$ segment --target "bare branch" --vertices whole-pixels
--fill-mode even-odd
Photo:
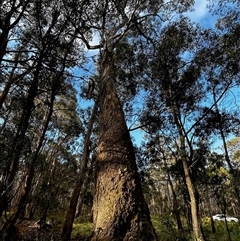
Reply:
[[[84,33],[79,32],[80,36],[81,35],[80,39],[84,42],[87,48],[88,49],[92,50],[95,49],[99,49],[103,47],[103,45],[102,44],[94,45],[90,45],[88,41],[83,34]]]
[[[140,125],[136,127],[128,129],[129,132],[133,131],[144,128],[145,127],[149,125],[149,123],[141,125]]]

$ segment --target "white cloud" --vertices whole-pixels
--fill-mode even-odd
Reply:
[[[100,39],[99,32],[95,31],[93,34],[92,40],[88,43],[92,46],[99,45],[100,43]]]
[[[209,1],[207,0],[195,0],[195,3],[193,7],[194,10],[191,12],[186,13],[185,15],[190,18],[193,22],[198,23],[204,28],[211,28],[215,26],[216,20],[216,15],[215,17],[210,13],[208,8],[207,6]]]
[[[194,11],[187,13],[187,16],[191,18],[193,21],[198,22],[199,22],[209,13],[207,7],[208,0],[196,0],[193,9],[194,7]]]

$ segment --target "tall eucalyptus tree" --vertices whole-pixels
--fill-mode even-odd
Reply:
[[[149,98],[146,103],[148,107],[142,119],[143,124],[148,122],[152,123],[148,129],[153,135],[158,131],[163,135],[171,139],[174,144],[172,148],[172,154],[182,166],[184,175],[184,179],[187,187],[191,210],[191,217],[194,240],[200,241],[204,240],[203,234],[201,230],[201,224],[198,209],[197,189],[192,180],[191,167],[196,160],[194,160],[194,142],[200,141],[198,136],[195,135],[194,128],[199,118],[198,113],[200,109],[200,104],[204,97],[206,90],[201,78],[201,66],[196,64],[195,57],[202,44],[202,40],[201,31],[194,27],[188,19],[181,18],[177,21],[172,23],[165,27],[159,35],[159,41],[156,45],[154,56],[150,64],[149,77],[155,81],[149,82]],[[155,125],[159,122],[159,126]]]
[[[192,1],[172,2],[164,3],[164,1],[127,1],[104,0],[106,1],[94,1],[85,5],[76,1],[67,1],[66,8],[71,16],[71,21],[74,27],[78,28],[79,19],[84,19],[86,28],[85,32],[79,31],[79,37],[86,45],[87,49],[99,49],[99,57],[97,67],[99,76],[97,84],[99,89],[100,125],[98,147],[98,153],[96,159],[96,169],[95,192],[93,208],[94,230],[92,241],[97,240],[157,240],[151,221],[149,211],[146,203],[143,194],[136,164],[134,150],[127,126],[117,87],[115,70],[114,66],[116,62],[116,48],[121,41],[125,38],[131,43],[135,38],[141,38],[151,42],[150,36],[154,33],[152,24],[154,20],[166,17],[165,9],[166,11],[178,9],[182,11],[191,5]],[[99,44],[92,46],[89,37],[89,33],[94,34],[99,40]],[[71,6],[75,6],[74,10]],[[79,16],[76,15],[80,12]]]
[[[99,100],[101,113],[98,152],[97,158],[96,191],[94,201],[94,235],[92,240],[117,240],[121,239],[130,240],[130,238],[141,240],[150,239],[155,240],[156,236],[152,227],[148,210],[142,192],[136,166],[133,147],[127,127],[124,116],[121,103],[118,96],[115,84],[115,78],[113,70],[114,64],[114,51],[117,44],[136,23],[139,17],[138,14],[143,6],[138,2],[130,3],[127,1],[120,2],[112,1],[96,1],[88,6],[89,11],[80,17],[86,18],[86,23],[92,31],[97,31],[100,38],[100,42],[98,46],[91,46],[85,35],[80,32],[81,38],[89,49],[94,48],[100,48],[100,54],[98,67],[99,75]],[[88,20],[90,13],[92,22]],[[143,226],[147,227],[144,232]],[[142,17],[143,21],[146,18]],[[95,8],[95,15],[93,14]]]
[[[119,2],[115,1],[97,1],[89,6],[92,9],[96,9],[96,15],[95,26],[88,26],[95,31],[98,30],[100,41],[99,46],[91,46],[83,33],[81,38],[89,49],[94,48],[100,48],[100,54],[98,62],[99,86],[100,124],[96,174],[96,181],[93,211],[94,227],[94,234],[91,240],[158,240],[151,223],[149,212],[145,201],[143,195],[135,161],[134,151],[130,136],[126,124],[121,102],[118,96],[115,84],[114,65],[115,60],[114,51],[116,46],[126,34],[136,23],[140,19],[145,20],[145,16],[140,17],[139,14],[144,6],[137,1],[129,3],[128,1]]]

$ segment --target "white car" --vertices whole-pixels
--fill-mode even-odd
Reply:
[[[224,214],[217,214],[213,216],[212,217],[214,221],[216,220],[221,221],[225,221],[226,218],[226,221],[232,222],[230,221],[239,222],[239,219],[237,218],[228,216]]]

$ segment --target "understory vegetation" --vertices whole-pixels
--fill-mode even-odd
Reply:
[[[68,241],[72,240],[117,241],[240,241],[240,222],[213,221],[213,215],[223,214],[240,219],[240,40],[240,0],[208,0],[204,19],[199,20],[200,9],[193,9],[201,1],[185,0],[178,1],[139,0],[0,0],[0,241]]]
[[[163,215],[156,215],[152,216],[153,225],[160,240],[165,241],[187,241],[192,240],[192,235],[191,228],[186,223],[184,226],[184,230],[179,230],[176,223],[171,214],[167,214]],[[211,222],[210,217],[203,217],[202,220],[203,230],[206,240],[213,241],[223,241],[227,240],[238,241],[240,237],[240,227],[239,223],[233,222],[227,223],[228,228],[225,223],[221,221],[215,221],[215,232],[212,231]],[[59,238],[61,231],[61,220],[63,221],[64,217],[59,217],[55,216],[50,220],[58,220],[58,225],[54,226],[50,226],[41,231],[41,230],[36,231],[29,226],[24,229],[20,230],[22,237],[23,238],[19,237],[19,240],[32,241],[30,240],[43,241],[48,241],[50,240],[55,241],[59,240]],[[80,240],[78,241],[88,240],[91,238],[93,230],[93,224],[88,217],[83,217],[75,220],[73,225],[72,238],[71,240]],[[228,234],[227,228],[229,232]]]

